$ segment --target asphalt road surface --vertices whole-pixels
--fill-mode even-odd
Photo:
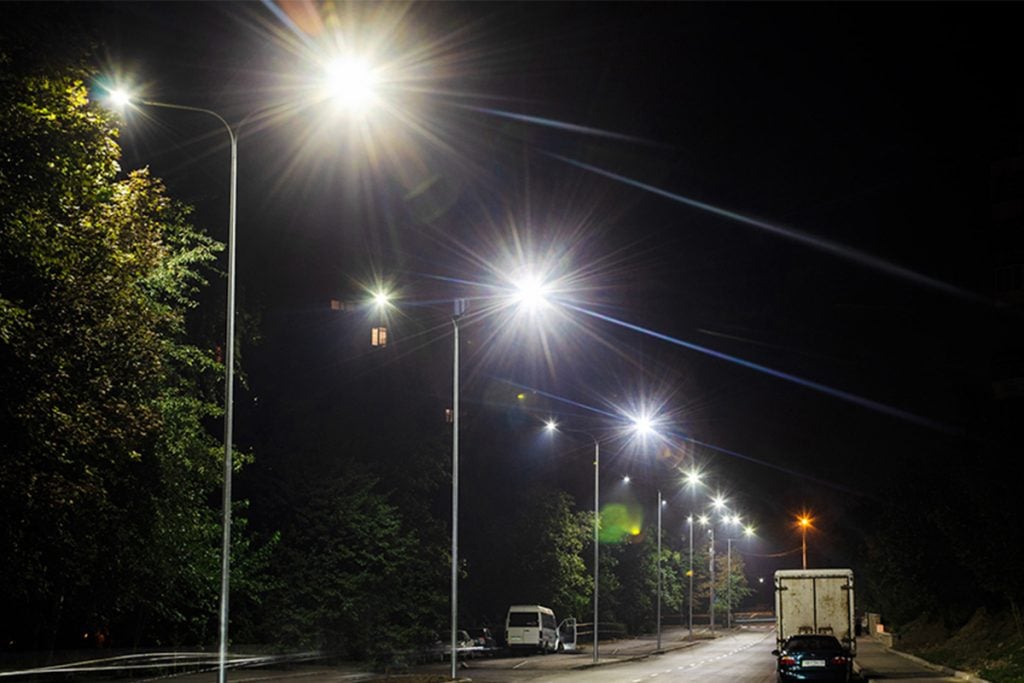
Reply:
[[[603,643],[600,666],[593,666],[589,652],[474,659],[459,668],[460,678],[478,683],[585,683],[658,683],[670,681],[699,681],[703,683],[775,683],[775,660],[770,651],[775,647],[774,630],[770,625],[748,625],[715,638],[689,641],[670,631],[663,642],[666,652],[652,655],[656,643],[648,638]],[[858,643],[857,668],[864,671],[852,680],[862,683],[878,680],[899,679],[906,682],[942,683],[966,680],[981,681],[952,671],[942,671],[915,658],[889,651],[877,639],[863,638]],[[229,670],[229,683],[341,683],[383,680],[383,675],[371,673],[357,663],[328,665],[294,663],[283,667],[268,661],[262,666]],[[103,681],[102,674],[113,664],[125,665],[125,661],[94,660],[75,663],[73,670],[92,673],[94,681]],[[179,683],[211,683],[217,679],[215,669],[209,668],[203,671],[161,678]],[[434,662],[393,673],[448,675],[449,666],[447,662]],[[126,666],[114,680],[128,680],[132,669],[138,669],[137,681],[154,681],[152,669],[142,663],[137,666]],[[68,669],[63,680],[74,680],[72,670]],[[18,672],[0,673],[1,678]]]
[[[704,683],[775,683],[775,658],[770,654],[775,645],[774,631],[768,629],[744,631],[714,640],[705,641],[690,647],[640,659],[587,668],[588,656],[570,655],[535,656],[523,659],[504,659],[475,661],[459,672],[475,682],[494,683],[529,681],[544,682],[642,683],[664,681],[700,681]]]

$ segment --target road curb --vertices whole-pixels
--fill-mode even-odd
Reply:
[[[981,678],[972,673],[933,663],[915,655],[897,650],[893,648],[883,646],[883,649],[888,653],[894,654],[913,662],[930,670],[972,683],[992,683],[986,679]],[[855,659],[854,667],[858,674],[862,673]],[[865,681],[879,680],[883,680],[883,678],[874,679],[869,677],[865,677]]]
[[[951,668],[946,666],[935,664],[915,655],[897,650],[892,648],[886,648],[886,650],[930,669],[973,683],[990,683],[990,682],[977,676],[972,673]]]

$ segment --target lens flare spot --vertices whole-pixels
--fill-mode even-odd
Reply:
[[[617,544],[628,542],[630,537],[638,535],[643,525],[643,518],[642,511],[639,507],[616,503],[604,506],[601,512],[601,526],[599,534],[599,542],[607,544]]]

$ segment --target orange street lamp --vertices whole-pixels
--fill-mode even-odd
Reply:
[[[797,523],[801,530],[802,546],[802,563],[803,569],[807,570],[807,551],[806,536],[807,530],[811,525],[812,519],[808,514],[803,514],[797,518]]]

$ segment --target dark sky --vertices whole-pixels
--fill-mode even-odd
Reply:
[[[989,166],[1021,151],[1018,6],[1011,3],[521,3],[338,4],[298,33],[261,3],[81,3],[63,19],[92,24],[104,43],[99,52],[107,78],[141,84],[150,99],[213,108],[233,122],[257,113],[242,130],[239,160],[239,284],[242,304],[260,315],[262,343],[244,352],[251,385],[240,393],[239,441],[287,466],[279,447],[310,421],[359,425],[420,424],[433,431],[450,393],[450,299],[494,292],[437,278],[494,284],[512,266],[507,255],[541,260],[572,281],[559,296],[575,305],[540,323],[545,335],[511,327],[503,313],[466,323],[463,395],[468,415],[464,443],[470,519],[506,481],[505,465],[525,471],[552,452],[525,434],[538,425],[516,414],[514,382],[610,413],[642,397],[661,404],[675,451],[697,459],[756,518],[765,555],[794,547],[791,516],[805,505],[819,514],[823,537],[878,489],[901,459],[950,456],[977,427],[1002,314],[990,308],[992,266],[1004,246],[989,226]],[[180,198],[197,206],[197,223],[224,239],[228,161],[222,132],[204,117],[153,109],[128,115],[122,134],[126,168],[149,165]],[[319,58],[339,44],[373,52],[391,70],[384,103],[369,123],[353,124],[306,100]],[[393,316],[390,356],[369,355],[367,320],[326,309],[330,298],[355,298],[377,275],[400,287],[405,307]],[[614,422],[584,409],[535,394],[530,406],[604,435]],[[589,316],[582,308],[815,384],[809,387]],[[609,484],[627,469],[666,476],[612,439],[607,462]],[[578,451],[561,477],[587,508],[589,473]],[[680,435],[713,447],[680,446]]]

